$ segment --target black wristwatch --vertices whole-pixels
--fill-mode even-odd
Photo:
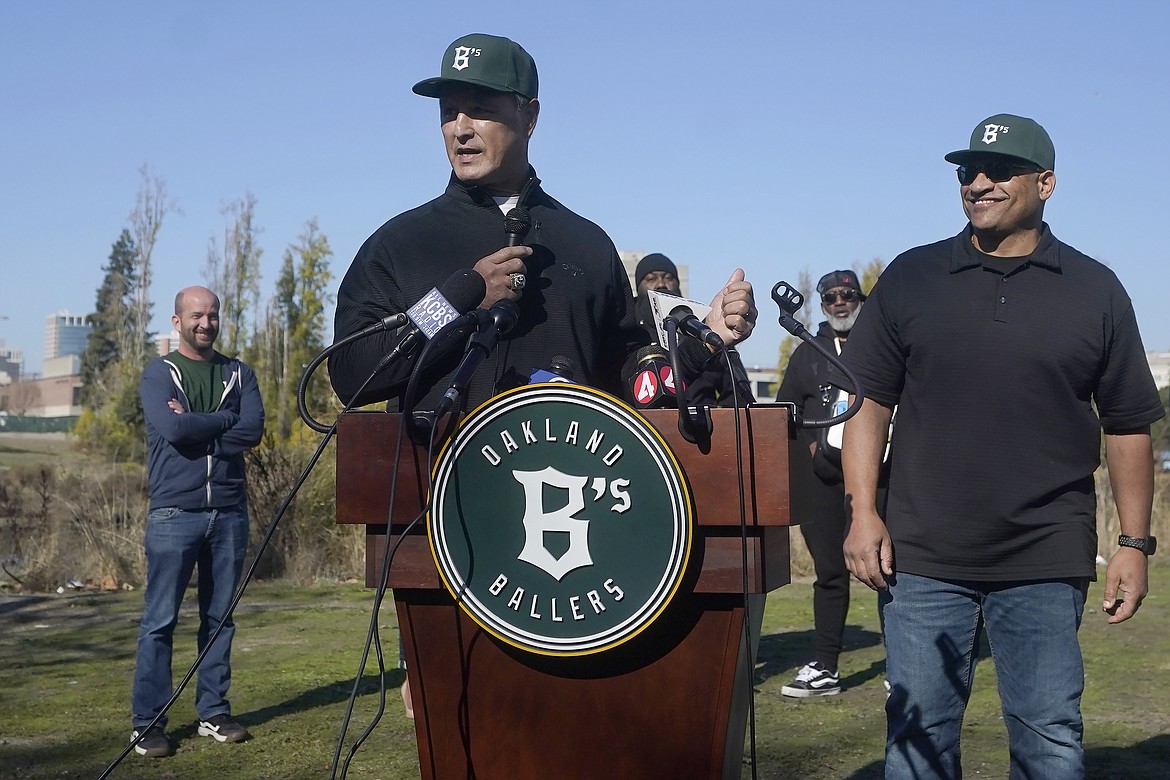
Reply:
[[[1121,546],[1131,547],[1142,551],[1145,555],[1149,556],[1154,554],[1156,550],[1156,537],[1152,536],[1144,537],[1136,537],[1121,535],[1118,538],[1118,544]]]

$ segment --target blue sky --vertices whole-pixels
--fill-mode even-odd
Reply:
[[[24,350],[26,372],[42,370],[44,318],[55,311],[90,312],[109,251],[134,205],[143,164],[163,180],[182,213],[167,217],[154,254],[155,331],[169,330],[170,303],[177,288],[201,281],[210,238],[223,238],[222,208],[250,191],[256,198],[266,296],[285,250],[313,216],[333,247],[334,290],[360,243],[385,220],[440,193],[449,171],[440,141],[436,103],[409,91],[415,81],[436,74],[444,47],[460,34],[478,32],[510,35],[532,52],[540,70],[542,110],[531,158],[550,194],[606,229],[619,249],[662,252],[690,266],[691,297],[707,300],[738,264],[756,286],[761,322],[743,349],[747,363],[773,365],[782,336],[768,292],[774,282],[861,264],[954,234],[964,226],[953,169],[941,156],[965,145],[973,125],[994,112],[1032,116],[1048,128],[1057,149],[1058,187],[1045,215],[1058,237],[1111,266],[1131,293],[1147,350],[1170,351],[1170,308],[1165,303],[1167,242],[1159,237],[1163,175],[1159,169],[1170,121],[1169,3],[1157,2],[950,3],[946,2],[676,2],[500,3],[127,1],[5,0],[0,6],[0,315],[0,340]]]

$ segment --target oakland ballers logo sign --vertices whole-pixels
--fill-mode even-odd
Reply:
[[[642,418],[604,393],[579,385],[543,384],[524,387],[497,397],[470,415],[440,456],[435,468],[428,532],[434,556],[445,585],[468,614],[487,631],[515,647],[546,655],[578,655],[599,652],[623,643],[647,627],[671,601],[685,570],[693,538],[692,502],[679,465],[656,431]]]

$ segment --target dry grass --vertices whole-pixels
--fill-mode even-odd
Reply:
[[[75,581],[107,589],[144,584],[145,568],[143,545],[147,508],[145,468],[137,464],[114,464],[73,451],[66,436],[55,434],[0,434],[0,587],[48,593]],[[265,579],[311,580],[317,577],[339,580],[364,573],[364,528],[334,523],[334,450],[328,450],[277,524],[269,547],[262,553],[256,576]],[[249,454],[249,496],[253,556],[308,460],[310,450],[295,444],[278,444],[270,440]]]

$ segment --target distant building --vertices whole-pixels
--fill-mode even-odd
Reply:
[[[93,329],[88,315],[73,314],[63,310],[46,318],[45,339],[45,351],[44,355],[46,363],[55,358],[71,355],[82,355],[85,351],[88,338]]]
[[[41,377],[47,379],[74,376],[80,377],[81,355],[70,354],[52,358],[46,358]]]
[[[6,347],[0,344],[0,385],[7,385],[20,381],[22,375],[23,357],[22,350]]]
[[[12,415],[45,418],[75,418],[80,415],[82,410],[80,398],[81,390],[80,376],[76,374],[39,378],[0,387],[0,408]]]
[[[1147,352],[1146,356],[1156,384],[1160,390],[1170,385],[1170,352]]]
[[[169,334],[165,335],[159,334],[154,337],[157,355],[161,356],[165,356],[178,349],[179,343],[179,333],[173,329]]]
[[[33,418],[75,418],[81,414],[81,391],[80,364],[92,326],[88,321],[88,315],[77,315],[64,310],[46,317],[45,336],[45,351],[42,375],[29,377],[18,369],[16,378],[9,385],[0,375],[0,407],[10,415]],[[7,373],[5,358],[10,362],[22,360],[20,351],[0,349],[0,372]]]

